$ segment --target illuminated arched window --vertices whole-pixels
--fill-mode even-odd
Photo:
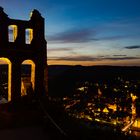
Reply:
[[[33,38],[33,29],[29,28],[28,27],[25,31],[25,38],[26,44],[31,44],[31,42]]]
[[[15,41],[17,37],[17,26],[15,25],[9,25],[8,28],[8,32],[9,42],[15,42]]]
[[[4,57],[0,58],[0,96],[8,101],[11,101],[11,65],[12,67],[11,61],[7,58],[2,58]]]
[[[29,93],[27,92],[32,92],[34,91],[35,83],[35,63],[31,60],[26,60],[22,62],[21,69],[21,96],[27,95]]]

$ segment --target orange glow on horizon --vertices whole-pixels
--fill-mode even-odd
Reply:
[[[115,60],[117,61],[113,60],[115,61],[110,60],[96,61],[74,61],[60,60],[48,60],[48,65],[81,65],[86,66],[101,65],[105,65],[120,66],[140,66],[140,61],[138,60]]]

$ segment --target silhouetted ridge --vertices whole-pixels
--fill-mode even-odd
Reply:
[[[53,92],[53,94],[61,96],[69,94],[72,92],[73,92],[73,87],[75,87],[77,83],[87,81],[93,81],[108,80],[112,80],[116,77],[122,77],[126,79],[137,80],[135,79],[140,79],[140,67],[131,67],[113,66],[77,66],[57,65],[51,65],[53,66],[49,66],[49,90],[52,95]],[[58,93],[58,91],[61,91],[61,93]]]

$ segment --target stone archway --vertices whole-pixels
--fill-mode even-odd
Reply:
[[[6,87],[8,87],[8,91],[7,100],[10,101],[11,101],[11,72],[12,64],[10,60],[8,58],[0,57],[0,63],[3,64],[7,64],[8,66],[8,72],[6,73],[8,78],[7,81],[8,86]]]
[[[28,60],[24,60],[21,65],[21,96],[23,96],[27,94],[26,88],[28,88],[30,86],[34,92],[35,86],[35,64],[32,60],[26,59]]]

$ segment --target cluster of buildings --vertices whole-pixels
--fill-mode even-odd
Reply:
[[[126,131],[126,132],[130,131],[132,127],[139,128],[140,128],[140,124],[138,120],[139,116],[138,107],[139,109],[139,95],[138,95],[140,91],[140,80],[132,80],[124,79],[121,77],[117,77],[111,80],[92,81],[88,81],[81,83],[77,84],[77,86],[75,89],[73,96],[69,97],[64,97],[63,100],[65,111],[71,116],[80,120],[91,122],[98,122],[102,124],[106,125],[114,126],[114,128],[118,128],[122,131]]]

